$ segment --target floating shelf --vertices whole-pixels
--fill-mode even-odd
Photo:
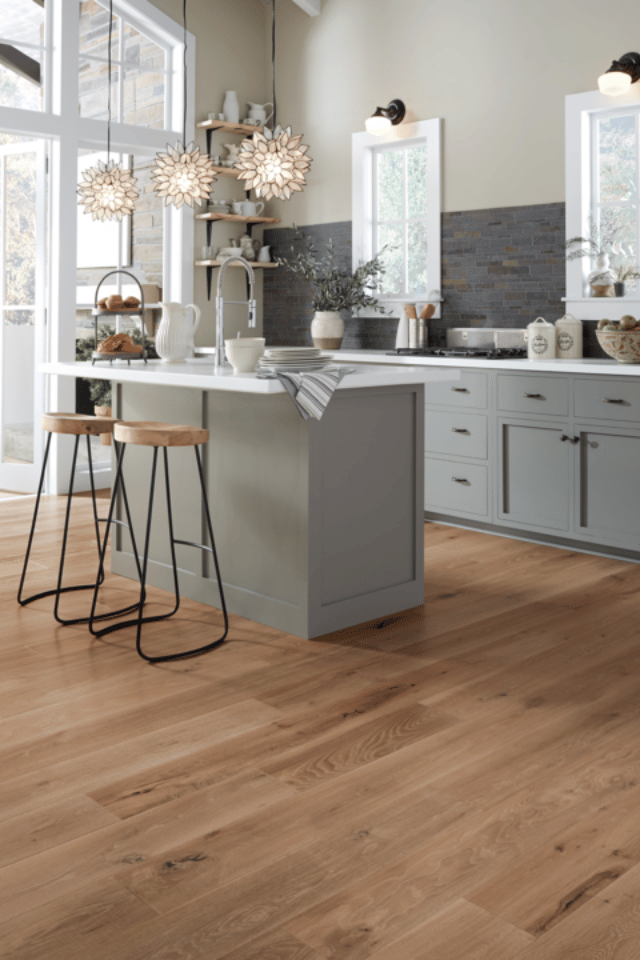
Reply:
[[[228,259],[232,260],[229,266],[238,268],[241,265],[237,262],[234,262],[235,258],[231,257],[220,260],[199,260],[195,261],[195,266],[206,267],[210,268],[215,267],[219,267]],[[264,269],[277,268],[279,264],[271,262],[248,261],[253,269]]]
[[[262,126],[257,126],[239,123],[232,123],[227,121],[213,120],[205,120],[197,123],[195,128],[207,130],[223,130],[229,132],[241,134],[250,134],[256,131],[261,132],[265,128]]]
[[[236,179],[237,180],[239,176],[240,171],[235,168],[231,167],[227,167],[219,166],[214,165],[213,168],[216,172],[218,174]]]
[[[210,221],[220,220],[232,222],[258,224],[275,223],[280,222],[278,218],[257,216],[249,216],[249,217],[233,214],[229,214],[209,212],[207,213],[196,214],[195,219]]]

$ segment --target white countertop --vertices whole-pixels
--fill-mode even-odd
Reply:
[[[498,368],[502,370],[516,370],[522,372],[558,372],[636,377],[640,376],[640,364],[621,364],[612,359],[606,358],[602,359],[588,358],[573,360],[558,359],[541,361],[531,361],[527,359],[493,359],[450,357],[424,357],[391,355],[384,351],[370,350],[341,350],[333,354],[335,361],[346,363],[391,364],[402,366],[475,368],[479,369]]]
[[[140,361],[133,361],[129,367],[124,361],[98,362],[94,365],[89,362],[54,362],[39,364],[39,371],[48,374],[109,380],[119,382],[144,383],[156,386],[169,386],[259,394],[278,394],[286,391],[277,379],[258,379],[256,374],[235,374],[229,365],[217,371],[210,359],[198,358],[191,362],[168,363],[150,360],[145,364]],[[338,389],[390,386],[437,380],[454,380],[459,378],[459,373],[441,367],[425,371],[423,365],[407,364],[382,366],[371,364],[359,354],[357,371],[345,376],[340,383]],[[341,360],[347,359],[346,354],[339,356]]]

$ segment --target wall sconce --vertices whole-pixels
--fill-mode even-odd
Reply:
[[[405,105],[400,99],[395,99],[390,102],[386,108],[377,107],[373,115],[368,118],[365,122],[366,131],[371,134],[381,135],[389,131],[392,125],[397,125],[405,118]]]
[[[640,80],[640,54],[632,52],[624,55],[618,60],[614,60],[609,70],[598,78],[598,85],[601,92],[608,95],[617,96],[627,92],[632,84]]]

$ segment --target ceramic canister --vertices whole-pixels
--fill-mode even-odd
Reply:
[[[556,321],[556,354],[557,358],[568,359],[578,359],[583,357],[583,327],[582,322],[571,315],[567,314]]]
[[[541,317],[539,317],[527,326],[528,359],[533,360],[544,360],[556,358],[556,330],[553,324],[549,323]]]

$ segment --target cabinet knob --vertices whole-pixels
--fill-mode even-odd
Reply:
[[[464,428],[454,428],[456,427],[452,428],[452,432],[460,434],[467,434],[467,436],[470,432],[468,429]]]
[[[621,399],[604,398],[604,402],[606,403],[615,404],[624,404],[625,400]]]
[[[525,393],[522,395],[526,398],[539,399],[543,399],[543,398],[542,394],[538,393]]]
[[[570,439],[567,435],[563,434],[562,434],[561,438],[560,438],[562,442],[566,441]]]
[[[469,391],[467,388],[457,387],[451,387],[452,391],[456,392],[465,393],[469,393]]]
[[[452,480],[457,483],[466,484],[468,483],[468,480],[465,478],[452,477]]]

